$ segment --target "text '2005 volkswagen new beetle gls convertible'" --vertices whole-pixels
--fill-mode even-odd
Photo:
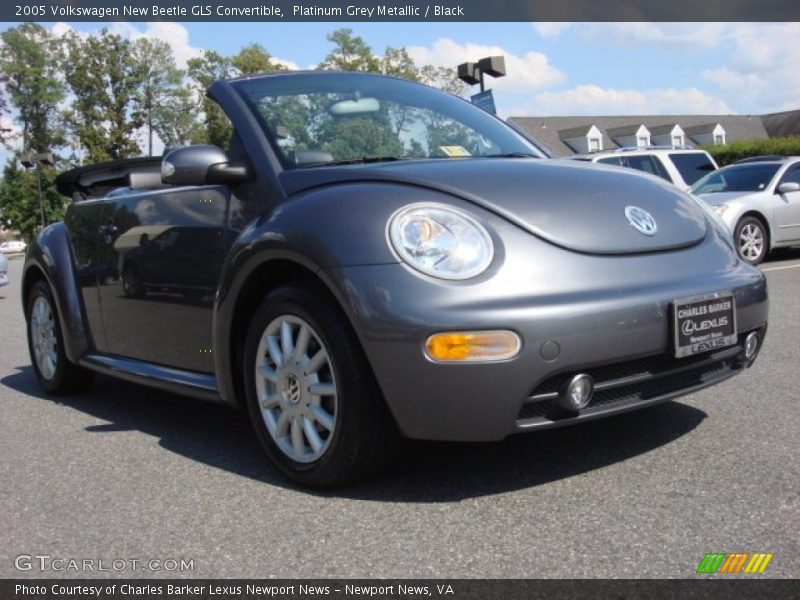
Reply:
[[[67,393],[89,384],[94,371],[245,408],[268,455],[285,474],[306,486],[329,487],[353,482],[377,470],[400,436],[433,440],[500,440],[511,434],[572,424],[648,406],[720,382],[752,364],[762,344],[767,322],[767,290],[763,273],[738,258],[726,228],[705,205],[666,183],[629,170],[548,159],[505,123],[463,100],[416,83],[376,75],[328,72],[277,74],[216,82],[208,91],[234,124],[228,148],[189,146],[168,151],[161,162],[138,159],[75,169],[59,176],[59,189],[74,196],[64,221],[45,228],[27,251],[23,289],[31,356],[39,382],[49,394]]]

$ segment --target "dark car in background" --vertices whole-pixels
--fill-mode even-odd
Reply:
[[[371,74],[302,71],[218,82],[208,91],[234,124],[229,147],[193,146],[168,151],[160,165],[146,159],[79,168],[59,176],[58,187],[75,198],[62,222],[44,229],[28,250],[22,284],[32,361],[40,385],[51,394],[67,393],[89,385],[94,371],[246,409],[266,453],[285,474],[302,484],[323,487],[346,484],[374,472],[390,455],[400,434],[417,439],[490,441],[513,434],[569,425],[653,405],[725,380],[753,364],[768,325],[764,274],[738,258],[727,233],[708,207],[671,185],[634,171],[541,158],[535,147],[501,121],[461,99],[415,83]]]

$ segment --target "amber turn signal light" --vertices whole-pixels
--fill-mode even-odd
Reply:
[[[513,358],[518,354],[521,348],[521,341],[519,336],[511,331],[499,330],[484,331],[441,332],[430,336],[425,343],[425,354],[429,359],[438,362],[498,361]]]

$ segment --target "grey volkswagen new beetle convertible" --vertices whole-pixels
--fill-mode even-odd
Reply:
[[[346,484],[373,472],[389,455],[398,436],[440,440],[500,440],[511,434],[572,424],[648,406],[718,383],[752,364],[761,346],[767,323],[767,290],[763,274],[737,257],[729,234],[710,209],[672,186],[634,171],[541,158],[536,148],[503,122],[462,100],[416,83],[374,75],[308,71],[220,81],[208,90],[234,124],[229,147],[191,146],[169,151],[160,164],[143,159],[79,168],[61,175],[57,185],[74,198],[63,222],[45,228],[27,251],[23,287],[31,355],[37,379],[48,393],[61,394],[87,386],[94,371],[246,409],[267,454],[286,475],[303,484],[322,487]]]

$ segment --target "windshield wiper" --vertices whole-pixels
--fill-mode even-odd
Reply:
[[[313,167],[318,167],[337,166],[355,164],[364,164],[380,162],[386,162],[408,160],[407,158],[394,156],[366,156],[361,158],[345,159],[322,162],[312,163],[304,165],[300,168]]]
[[[531,153],[521,152],[509,152],[507,153],[503,153],[484,155],[480,156],[483,158],[542,158],[539,156]]]

